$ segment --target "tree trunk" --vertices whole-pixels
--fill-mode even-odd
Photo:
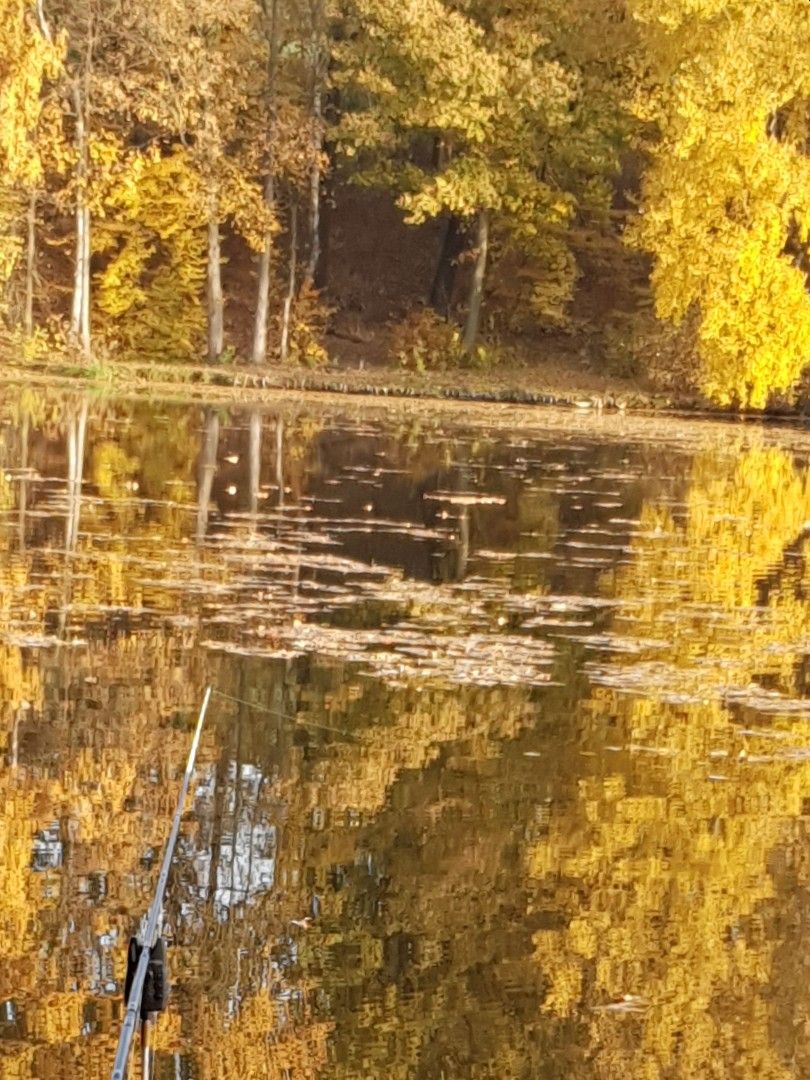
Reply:
[[[87,281],[84,264],[88,248],[85,236],[89,218],[85,210],[87,175],[87,143],[83,102],[77,84],[73,89],[73,102],[75,113],[75,138],[77,155],[76,170],[74,272],[70,327],[70,333],[74,343],[81,343],[84,348],[85,325],[88,321],[85,317],[86,299],[84,295]]]
[[[490,218],[489,211],[485,209],[479,212],[476,245],[476,260],[470,292],[468,314],[463,339],[464,352],[471,353],[475,347],[478,336],[488,255]]]
[[[335,204],[335,173],[337,154],[337,146],[334,140],[327,138],[327,124],[331,126],[335,125],[340,115],[340,96],[337,88],[331,87],[327,92],[322,113],[323,124],[321,139],[321,151],[326,157],[325,168],[321,175],[319,184],[318,245],[318,257],[315,267],[313,282],[317,289],[324,289],[328,283],[332,217]]]
[[[440,250],[429,298],[430,306],[438,313],[447,318],[450,312],[459,257],[464,249],[466,236],[463,223],[458,216],[452,214],[447,217]]]
[[[294,194],[291,199],[289,228],[290,236],[288,287],[283,307],[280,352],[280,359],[282,363],[286,362],[289,354],[290,332],[292,312],[296,288],[297,264],[298,216],[298,205]]]
[[[329,278],[329,262],[331,231],[332,213],[334,206],[334,186],[331,176],[332,164],[327,167],[326,177],[322,180],[320,194],[318,260],[315,268],[314,283],[315,288],[321,290],[327,286]],[[333,154],[328,148],[327,153],[331,161]]]
[[[269,308],[269,296],[271,276],[272,237],[268,234],[265,238],[263,249],[259,257],[257,302],[255,315],[252,359],[255,364],[266,363]],[[272,175],[268,175],[265,181],[264,199],[267,207],[272,209],[274,205],[274,183]]]
[[[324,9],[323,0],[310,0],[311,46],[311,87],[312,157],[309,172],[309,251],[303,277],[307,284],[314,284],[320,258],[320,235],[321,171],[321,158],[324,140],[323,121],[323,86],[326,63]]]
[[[215,361],[221,356],[224,349],[224,306],[221,277],[221,255],[217,193],[213,192],[209,195],[208,222],[207,291],[208,341],[208,361]]]
[[[315,125],[315,132],[313,146],[313,160],[310,170],[309,233],[310,239],[310,249],[305,274],[305,281],[311,284],[315,282],[320,260],[321,200],[321,157],[323,149],[322,104],[322,92],[319,82],[313,92],[313,121]],[[316,72],[316,78],[320,80],[320,75]]]
[[[29,197],[27,216],[26,274],[25,280],[24,323],[25,334],[29,337],[33,334],[34,324],[33,316],[36,267],[36,227],[37,191],[31,190]]]
[[[84,225],[83,230],[84,252],[82,263],[84,282],[82,292],[81,330],[81,345],[84,353],[89,355],[91,346],[90,311],[91,283],[91,224],[89,208],[85,204],[84,211]]]
[[[269,11],[268,44],[267,88],[269,112],[269,149],[264,191],[264,203],[271,212],[275,207],[275,197],[273,167],[273,133],[275,114],[275,90],[278,59],[278,0],[272,0]],[[252,360],[256,364],[266,363],[269,309],[269,294],[271,278],[272,236],[268,233],[265,237],[264,246],[259,258],[257,302],[255,315]],[[263,3],[264,8],[267,16],[267,4]]]

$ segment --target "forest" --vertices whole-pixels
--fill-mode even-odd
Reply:
[[[800,0],[399,0],[0,0],[0,302],[4,348],[30,358],[61,350],[92,356],[267,365],[320,365],[347,348],[410,370],[491,366],[520,357],[530,386],[532,356],[557,347],[583,349],[623,374],[685,384],[723,407],[761,408],[800,392],[810,349],[810,72],[805,57],[810,34],[810,5]]]

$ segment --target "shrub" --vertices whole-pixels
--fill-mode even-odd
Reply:
[[[422,309],[410,313],[394,330],[391,346],[391,355],[403,369],[414,371],[440,370],[449,367],[460,366],[465,360],[459,328],[443,319],[431,309]]]

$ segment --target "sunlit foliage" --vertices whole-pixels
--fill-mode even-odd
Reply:
[[[439,220],[448,236],[434,253],[427,227],[423,265],[433,277],[408,286],[429,298],[454,341],[458,314],[467,309],[456,362],[496,356],[503,336],[571,328],[572,311],[588,333],[635,317],[640,340],[653,341],[664,323],[681,328],[665,383],[688,382],[722,406],[760,408],[794,393],[810,352],[808,106],[810,86],[803,50],[810,14],[806,0],[776,5],[759,0],[522,0],[507,7],[487,0],[233,2],[146,0],[119,9],[97,0],[3,0],[0,10],[0,276],[5,324],[28,335],[27,355],[37,355],[61,336],[88,354],[95,340],[110,356],[186,359],[206,348],[211,361],[242,348],[253,318],[253,358],[320,364],[332,312],[326,270],[331,210],[341,184],[354,181],[385,190],[414,227]],[[632,255],[642,285],[620,282],[636,313],[574,304],[582,268],[585,289],[609,295],[607,277],[629,273],[629,260],[617,257],[620,234],[652,258],[651,287],[659,323],[650,334],[646,260]],[[260,286],[246,303],[243,285],[253,272]],[[479,331],[489,334],[490,352],[476,353]],[[225,315],[231,301],[239,303],[239,327]],[[241,270],[229,281],[231,250]]]
[[[59,71],[63,52],[62,43],[48,40],[37,25],[34,5],[26,0],[4,0],[0,6],[0,177],[0,286],[8,281],[18,262],[25,243],[22,225],[27,200],[43,181],[43,155],[47,153],[47,125],[43,124],[44,90],[47,81],[56,77]]]
[[[762,408],[774,391],[790,391],[810,355],[810,302],[807,291],[807,193],[810,188],[810,167],[807,156],[807,100],[810,83],[801,45],[810,30],[810,7],[802,0],[781,4],[728,2],[678,3],[636,0],[631,5],[641,26],[649,68],[638,102],[639,115],[654,126],[652,161],[645,177],[643,212],[634,229],[634,240],[654,255],[653,285],[659,315],[680,323],[693,308],[697,313],[701,366],[695,377],[708,396],[723,403]]]
[[[101,324],[108,337],[117,342],[125,356],[184,359],[195,353],[204,329],[203,287],[205,278],[205,256],[203,192],[200,180],[186,152],[180,149],[167,156],[136,155],[130,159],[128,168],[116,181],[104,203],[104,216],[98,223],[94,237],[94,249],[104,258],[105,266],[97,275],[97,304],[105,319]]]
[[[483,212],[492,213],[503,250],[513,249],[531,260],[522,277],[525,287],[521,299],[538,320],[561,321],[576,272],[566,233],[579,212],[604,210],[610,198],[610,176],[618,168],[617,151],[623,117],[620,97],[597,68],[590,47],[611,9],[548,2],[515,4],[503,15],[498,4],[478,3],[415,2],[393,5],[375,0],[357,0],[353,6],[355,33],[340,53],[350,103],[358,102],[342,119],[341,136],[345,153],[359,162],[358,180],[393,187],[408,221],[417,224],[445,213],[469,220]],[[610,49],[614,78],[620,83],[619,50]]]

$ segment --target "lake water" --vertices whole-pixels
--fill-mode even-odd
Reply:
[[[265,411],[34,395],[5,388],[0,409],[0,1074],[4,1079],[108,1077],[118,1033],[126,942],[149,902],[204,687],[215,689],[166,904],[174,993],[156,1032],[157,1076],[166,1080],[550,1078],[780,1078],[810,1076],[810,436],[790,430],[547,412],[472,412],[291,401]]]

